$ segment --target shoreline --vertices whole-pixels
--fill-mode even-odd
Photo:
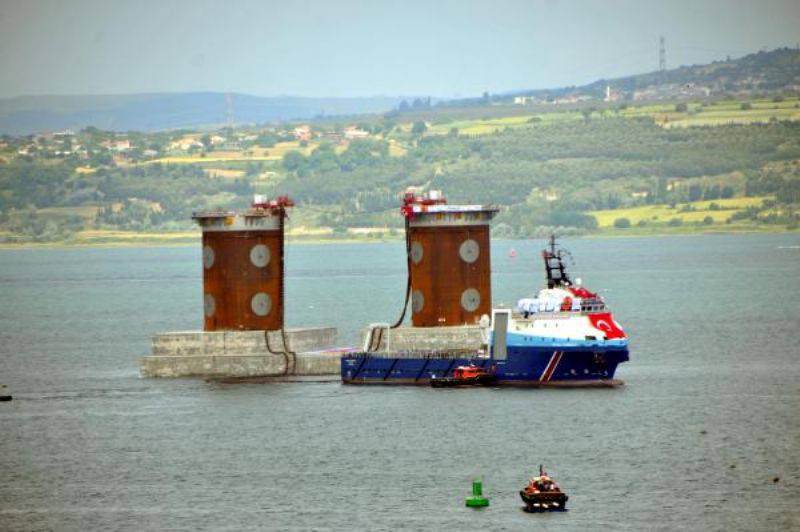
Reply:
[[[201,233],[190,236],[183,233],[179,235],[168,233],[140,233],[132,232],[120,238],[104,237],[95,240],[87,239],[66,240],[46,242],[25,241],[19,242],[0,242],[0,250],[49,249],[117,248],[168,247],[184,247],[198,245]],[[640,229],[636,228],[603,230],[569,237],[585,239],[606,238],[656,237],[673,236],[745,234],[799,234],[800,229],[788,229],[784,226],[761,226],[744,225],[729,227],[685,227]],[[286,240],[287,244],[297,245],[371,244],[402,241],[402,236],[382,236],[378,238],[356,237],[350,236],[334,237],[287,235]],[[526,240],[545,238],[541,236],[521,237],[504,237],[494,236],[493,239]]]

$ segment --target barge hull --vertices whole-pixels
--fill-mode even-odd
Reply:
[[[625,382],[619,379],[607,379],[605,380],[563,381],[557,381],[542,383],[535,381],[526,381],[498,380],[482,387],[503,387],[526,388],[613,388],[625,385]],[[359,379],[342,380],[342,384],[355,385],[395,385],[430,386],[430,379],[415,379],[411,378],[403,379]],[[471,388],[477,387],[476,386],[461,386]]]
[[[452,376],[453,370],[459,366],[475,365],[493,373],[497,379],[493,386],[548,387],[614,387],[622,382],[613,378],[618,364],[628,360],[628,352],[626,348],[599,350],[554,350],[546,348],[510,348],[507,361],[484,357],[432,358],[421,357],[413,358],[399,358],[366,354],[362,353],[344,355],[341,360],[341,370],[342,382],[348,384],[387,384],[428,385],[431,378]]]

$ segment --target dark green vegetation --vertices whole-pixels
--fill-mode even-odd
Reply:
[[[272,188],[272,193],[287,192],[300,203],[327,206],[330,211],[323,222],[347,226],[382,224],[396,225],[400,222],[393,209],[397,204],[397,192],[412,184],[443,189],[452,202],[494,203],[505,207],[498,219],[498,230],[507,235],[524,236],[561,226],[573,230],[593,230],[598,222],[585,212],[659,203],[673,204],[748,195],[776,195],[785,205],[795,204],[800,177],[796,163],[775,168],[775,162],[800,160],[800,124],[789,122],[767,124],[663,129],[649,119],[606,118],[512,129],[473,138],[451,135],[417,137],[405,157],[389,157],[386,142],[357,143],[339,157],[329,148],[321,147],[305,158],[297,154],[284,160],[287,178]]]
[[[589,211],[671,203],[677,214],[686,202],[748,196],[772,196],[775,200],[734,213],[728,220],[796,227],[800,185],[800,122],[664,129],[650,118],[611,117],[546,124],[535,123],[482,136],[414,134],[410,126],[391,130],[391,142],[407,147],[404,155],[391,154],[389,141],[380,137],[354,141],[343,151],[323,142],[306,156],[294,150],[278,161],[261,161],[244,165],[241,178],[210,177],[202,164],[142,164],[126,167],[102,166],[91,173],[76,173],[78,162],[16,159],[0,166],[0,227],[27,240],[59,240],[84,227],[159,231],[191,228],[190,215],[194,209],[245,207],[253,193],[290,194],[301,207],[295,211],[305,226],[330,226],[339,232],[349,227],[400,227],[401,220],[397,212],[400,191],[411,185],[443,189],[452,202],[499,204],[502,208],[494,230],[503,236],[527,236],[557,230],[564,232],[592,232],[599,224]],[[41,209],[58,211],[61,217],[49,224]],[[683,225],[679,217],[661,220],[668,228]],[[613,223],[618,230],[633,230],[630,220]],[[71,210],[95,206],[96,213],[69,214]],[[264,170],[274,176],[265,180],[257,176]]]

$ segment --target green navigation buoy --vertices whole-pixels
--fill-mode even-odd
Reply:
[[[478,479],[474,479],[472,486],[472,495],[466,498],[465,501],[466,506],[475,508],[480,507],[484,507],[489,506],[489,500],[482,496],[482,482]]]

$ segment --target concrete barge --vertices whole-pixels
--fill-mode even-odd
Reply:
[[[331,327],[286,329],[286,348],[284,353],[281,331],[253,331],[203,331],[171,332],[156,334],[152,340],[152,353],[140,359],[140,372],[143,377],[201,377],[208,378],[231,377],[281,377],[339,375],[341,350],[334,350],[338,331]]]
[[[140,372],[143,377],[191,377],[251,380],[261,378],[280,380],[340,380],[340,357],[356,350],[336,347],[338,333],[334,327],[286,328],[287,351],[297,354],[284,356],[281,331],[267,332],[269,346],[275,353],[268,352],[264,331],[202,331],[170,332],[153,335],[151,354],[140,359]],[[363,332],[363,345],[372,344],[372,350],[386,354],[395,352],[452,350],[474,351],[485,349],[485,338],[480,327],[476,326],[450,327],[402,327],[383,330],[379,338],[371,327]]]

